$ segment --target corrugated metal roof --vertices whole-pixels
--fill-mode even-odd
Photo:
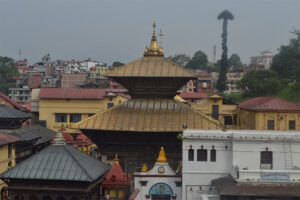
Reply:
[[[23,127],[16,129],[7,129],[1,130],[1,132],[7,135],[10,135],[15,136],[20,138],[24,141],[28,141],[36,139],[38,139],[36,143],[33,145],[36,145],[50,141],[55,134],[55,132],[42,126],[38,125],[32,125],[29,127]]]
[[[300,111],[300,105],[298,105],[289,101],[280,98],[274,97],[257,97],[243,102],[240,104],[239,105],[240,108],[242,108],[250,110],[268,110],[287,111]]]
[[[19,179],[42,180],[50,180],[73,181],[77,181],[92,182],[103,176],[109,169],[109,166],[100,161],[95,159],[80,151],[68,145],[62,145],[58,146],[50,146],[36,154],[30,157],[16,166],[12,168],[0,175],[0,178],[5,179]]]
[[[183,129],[183,124],[186,124],[188,129],[222,129],[223,127],[220,122],[213,119],[201,113],[186,105],[173,100],[165,99],[131,99],[131,100],[124,102],[117,106],[95,115],[76,124],[79,129],[107,130],[116,131],[128,131],[151,132],[181,132]]]
[[[16,142],[21,140],[21,138],[14,136],[4,134],[0,133],[0,146],[7,144]]]
[[[182,92],[180,95],[181,98],[186,99],[203,99],[208,97],[209,96],[205,93],[193,92]]]
[[[184,68],[170,61],[163,57],[151,56],[147,57],[143,57],[130,63],[118,68],[111,71],[105,74],[106,77],[189,77],[193,78],[197,77],[195,74]]]
[[[71,88],[41,88],[39,95],[39,98],[42,99],[103,99],[103,98],[105,94],[105,89],[91,89]]]
[[[30,118],[30,116],[26,113],[16,109],[13,109],[5,105],[6,104],[1,104],[0,107],[0,119],[23,119]]]

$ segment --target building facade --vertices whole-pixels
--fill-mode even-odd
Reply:
[[[250,58],[251,60],[251,64],[253,65],[260,66],[264,66],[265,69],[269,69],[272,63],[273,55],[271,52],[267,51],[262,51],[264,52],[261,52],[260,56],[255,56]]]
[[[300,193],[299,177],[300,173],[300,132],[268,131],[231,130],[223,131],[186,130],[183,134],[183,148],[182,188],[182,200],[204,199],[202,200],[220,199],[295,199],[299,199]]]

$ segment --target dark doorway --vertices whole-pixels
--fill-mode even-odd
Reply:
[[[217,120],[218,120],[219,112],[219,106],[217,105],[212,105],[212,117]]]
[[[152,195],[151,198],[151,200],[171,200],[171,196],[169,195]]]

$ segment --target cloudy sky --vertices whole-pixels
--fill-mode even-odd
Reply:
[[[158,29],[161,29],[164,34],[162,41],[166,56],[182,53],[191,55],[198,50],[205,51],[211,61],[213,56],[213,45],[217,45],[217,59],[221,53],[221,40],[222,22],[217,20],[217,15],[223,10],[228,9],[233,13],[235,20],[229,22],[228,30],[229,34],[228,44],[229,48],[229,54],[238,53],[244,63],[249,62],[249,57],[257,55],[262,51],[267,50],[276,53],[279,46],[286,43],[294,36],[290,32],[293,28],[300,29],[300,0],[0,0],[0,56],[7,56],[17,59],[19,49],[22,49],[22,58],[27,58],[31,64],[40,60],[44,54],[51,53],[52,60],[59,59],[85,59],[90,57],[94,60],[110,63],[116,60],[127,63],[142,56],[145,46],[149,44],[152,31],[152,23],[154,19],[157,23]]]

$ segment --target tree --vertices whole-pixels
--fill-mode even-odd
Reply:
[[[125,64],[118,61],[114,61],[112,64],[112,67],[120,67],[124,65],[125,65]]]
[[[176,54],[178,55],[168,57],[167,59],[181,66],[185,66],[191,59],[190,57],[185,54]]]
[[[186,64],[186,68],[193,69],[205,69],[207,68],[208,60],[207,55],[203,52],[199,50],[200,51],[195,52],[194,55],[190,61]]]
[[[216,86],[219,91],[222,92],[226,89],[226,74],[228,70],[228,65],[227,50],[228,52],[227,43],[227,30],[228,20],[233,20],[234,18],[232,14],[227,10],[225,10],[218,15],[218,20],[223,20],[223,24],[222,41],[222,53],[220,67],[220,71]]]
[[[8,90],[11,84],[14,80],[13,79],[14,75],[18,74],[17,68],[15,67],[15,63],[13,59],[8,57],[1,57],[0,55],[0,91],[6,94],[8,94]]]
[[[276,71],[279,77],[282,78],[286,78],[291,80],[294,81],[300,82],[300,31],[296,30],[294,30],[293,34],[296,34],[297,38],[291,39],[289,45],[279,47],[279,53],[274,56],[273,58],[273,62],[271,68],[272,70]]]
[[[256,70],[251,70],[245,74],[239,83],[239,85],[244,91],[244,95],[247,96],[251,97],[262,96],[270,96],[275,94],[281,89],[282,85],[282,84],[278,77],[276,72],[269,70],[262,70],[254,71]]]
[[[237,54],[232,54],[229,59],[228,62],[229,69],[233,71],[238,71],[243,65],[240,58]]]

